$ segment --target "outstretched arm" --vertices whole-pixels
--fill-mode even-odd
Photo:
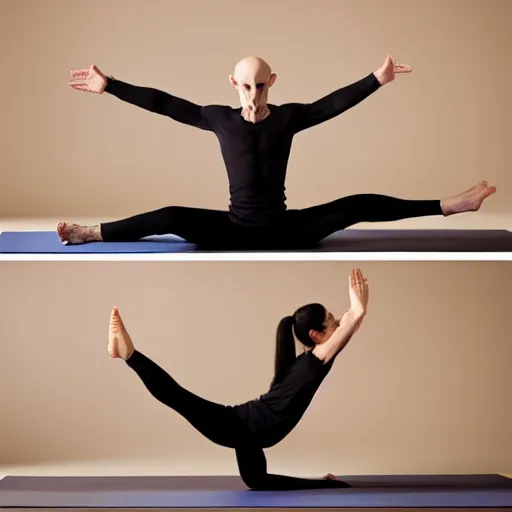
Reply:
[[[304,104],[300,113],[296,131],[298,132],[325,122],[338,116],[361,102],[380,88],[380,84],[375,76],[373,72],[370,75],[356,82],[335,91],[312,103]]]
[[[371,73],[365,77],[349,85],[343,87],[312,103],[304,104],[298,120],[296,132],[312,127],[336,117],[360,103],[371,95],[384,85],[390,82],[394,79],[396,73],[407,73],[411,71],[410,66],[395,63],[392,57],[388,56],[382,66],[377,70]]]
[[[187,100],[153,88],[132,85],[108,76],[105,91],[121,100],[144,109],[148,111],[168,117],[178,122],[199,128],[205,130],[211,130],[209,123],[204,117],[202,107]]]
[[[176,121],[205,130],[213,130],[203,115],[203,108],[189,101],[153,88],[137,86],[129,84],[105,75],[94,64],[87,69],[74,70],[70,71],[71,78],[68,84],[73,89],[85,92],[100,94],[106,92],[121,100],[149,111],[166,116]]]

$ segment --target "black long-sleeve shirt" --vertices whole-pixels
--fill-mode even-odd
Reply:
[[[166,116],[178,122],[214,133],[218,139],[228,175],[230,195],[230,217],[234,223],[245,226],[262,226],[270,224],[281,216],[286,209],[285,181],[288,162],[294,135],[304,130],[334,118],[358,104],[380,88],[377,78],[372,73],[358,81],[339,89],[312,103],[289,103],[277,106],[269,104],[270,116],[255,124],[246,121],[241,114],[241,109],[220,105],[202,106],[153,88],[132,85],[109,77],[105,91],[121,100],[149,111]]]
[[[325,363],[310,350],[297,357],[295,361],[271,387],[269,391],[258,398],[233,407],[244,423],[258,440],[262,448],[267,448],[275,445],[288,435],[301,419],[314,397],[318,389],[332,368],[335,358]]]

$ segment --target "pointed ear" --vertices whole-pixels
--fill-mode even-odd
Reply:
[[[272,73],[269,79],[268,85],[270,86],[268,87],[272,87],[274,84],[277,78],[277,75],[274,73]]]
[[[229,80],[230,84],[234,87],[238,87],[236,86],[238,85],[233,75],[230,74],[229,76]]]

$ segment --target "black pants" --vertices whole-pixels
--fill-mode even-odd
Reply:
[[[106,242],[134,241],[147,236],[169,234],[175,235],[199,247],[224,249],[237,248],[241,249],[290,248],[310,247],[335,232],[361,222],[375,222],[394,221],[408,218],[438,215],[442,215],[440,200],[406,200],[378,194],[359,194],[341,198],[325,204],[303,209],[286,211],[281,218],[271,225],[262,227],[243,227],[233,222],[227,211],[211,210],[178,206],[171,206],[101,225],[102,238]]]
[[[214,403],[197,396],[179,385],[175,380],[160,367],[140,352],[135,351],[131,357],[127,360],[127,364],[135,371],[151,394],[156,399],[174,410],[186,419],[197,431],[216,444],[235,450],[240,474],[243,481],[248,487],[254,490],[288,490],[334,488],[349,487],[349,485],[339,481],[320,479],[307,479],[271,474],[267,473],[267,465],[264,451],[258,444],[249,430],[231,407]]]

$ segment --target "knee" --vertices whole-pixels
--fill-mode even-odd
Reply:
[[[269,483],[269,476],[267,472],[266,458],[262,449],[258,442],[251,438],[236,448],[236,454],[238,465],[239,473],[242,480],[247,487],[252,490],[267,490]]]
[[[261,475],[253,473],[248,473],[250,474],[245,474],[241,475],[242,479],[244,483],[250,490],[259,491],[269,490],[266,475]]]
[[[162,216],[169,217],[174,217],[178,215],[180,211],[181,208],[177,206],[167,206],[158,210],[158,211]]]
[[[178,206],[167,206],[156,210],[156,215],[152,218],[155,222],[159,223],[160,227],[159,226],[160,231],[167,230],[167,231],[176,229],[177,226],[182,226],[185,220],[183,216],[183,208]]]
[[[247,487],[252,490],[266,490],[267,486],[267,474],[256,469],[253,467],[249,466],[240,471],[240,475],[242,480]]]

